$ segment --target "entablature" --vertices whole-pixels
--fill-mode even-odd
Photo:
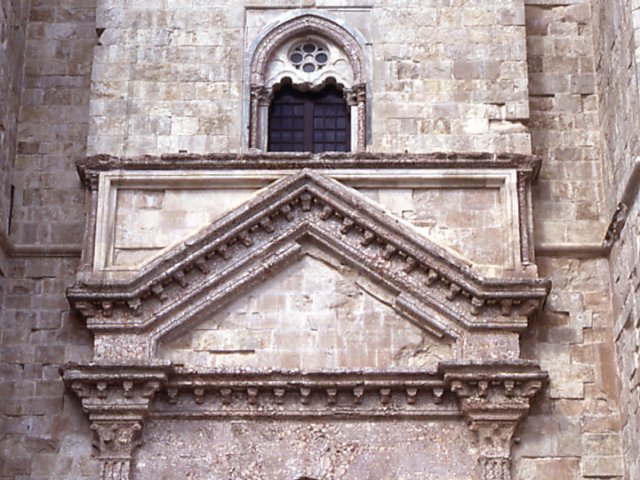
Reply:
[[[534,364],[526,361],[475,363],[442,362],[437,371],[424,372],[404,371],[347,370],[328,372],[262,369],[226,369],[199,371],[165,365],[146,366],[138,365],[66,365],[63,381],[80,397],[84,408],[94,420],[109,415],[124,420],[137,413],[142,420],[148,415],[155,418],[215,418],[234,417],[282,419],[323,417],[352,419],[361,417],[448,418],[468,417],[475,421],[491,419],[516,422],[527,413],[530,403],[543,387],[548,375]]]

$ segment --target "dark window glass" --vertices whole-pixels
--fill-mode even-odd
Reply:
[[[292,151],[310,151],[316,153],[328,151],[350,151],[350,126],[349,109],[341,93],[337,88],[330,86],[319,92],[300,92],[290,87],[284,87],[276,93],[270,107],[269,118],[269,136],[268,141],[269,151],[279,152]]]

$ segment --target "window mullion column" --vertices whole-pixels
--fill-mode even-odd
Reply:
[[[314,140],[314,100],[308,97],[304,99],[304,151],[313,152]]]

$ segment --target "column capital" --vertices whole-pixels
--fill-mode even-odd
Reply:
[[[95,437],[93,444],[96,448],[101,465],[101,479],[106,480],[130,480],[131,463],[134,450],[141,444],[141,433],[153,398],[157,392],[167,381],[169,367],[164,366],[154,367],[109,365],[105,366],[90,365],[86,366],[65,366],[63,377],[65,382],[81,401],[83,409],[88,414]]]
[[[444,374],[445,382],[457,397],[463,414],[468,421],[470,430],[474,433],[479,452],[479,462],[482,474],[482,480],[511,480],[511,446],[514,433],[521,419],[527,415],[532,400],[541,390],[548,376],[547,372],[541,370],[537,365],[524,361],[517,361],[508,363],[469,364],[442,363],[439,368]]]

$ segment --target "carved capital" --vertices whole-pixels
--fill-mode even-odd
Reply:
[[[470,426],[470,430],[475,433],[477,444],[479,448],[481,458],[509,458],[513,435],[517,426],[517,421],[504,421],[500,422],[488,421],[471,421]]]
[[[272,90],[261,85],[253,85],[251,88],[251,96],[252,100],[255,100],[258,104],[267,105],[270,103],[272,96]]]
[[[94,445],[98,451],[98,457],[101,463],[101,478],[105,480],[130,480],[132,455],[135,448],[141,444],[140,435],[143,423],[139,420],[115,420],[105,419],[92,421],[91,428],[95,433]]]
[[[354,86],[350,88],[345,88],[343,95],[348,105],[353,106],[357,105],[358,103],[366,101],[366,85],[364,84],[354,85]]]
[[[122,421],[112,420],[97,420],[92,422],[91,428],[95,433],[95,437],[94,446],[98,449],[100,459],[119,460],[126,460],[130,459],[134,448],[140,445],[139,435],[143,426],[141,420],[126,420]]]

